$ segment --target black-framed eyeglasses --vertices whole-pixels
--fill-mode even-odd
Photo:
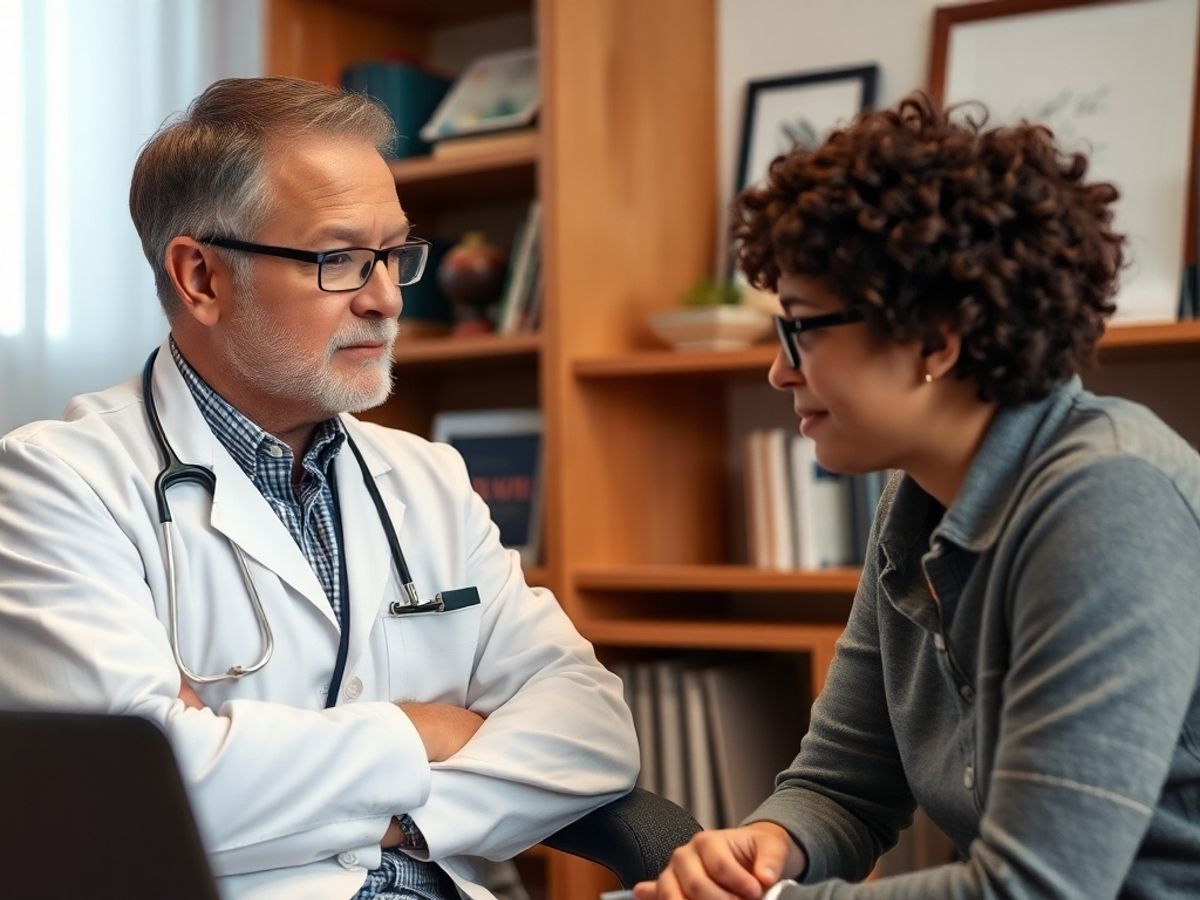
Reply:
[[[796,318],[774,317],[777,335],[792,368],[800,369],[800,350],[797,338],[800,334],[816,330],[859,322],[865,318],[860,310],[845,310],[843,311]]]
[[[429,243],[423,240],[413,239],[401,245],[379,249],[360,247],[348,247],[325,251],[310,251],[255,243],[217,236],[209,236],[200,239],[202,243],[238,251],[287,258],[317,265],[318,288],[327,292],[343,292],[361,289],[368,281],[377,263],[383,262],[387,268],[391,281],[400,288],[416,283],[422,276],[428,259]]]

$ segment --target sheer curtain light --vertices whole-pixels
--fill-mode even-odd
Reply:
[[[153,290],[153,279],[127,212],[129,179],[138,150],[160,125],[217,78],[262,74],[264,44],[261,0],[0,0],[0,84],[0,120],[14,127],[15,139],[0,141],[0,170],[6,173],[5,200],[0,205],[0,245],[9,261],[0,290],[0,434],[30,420],[57,417],[71,395],[108,386],[137,373],[144,358],[168,330]]]

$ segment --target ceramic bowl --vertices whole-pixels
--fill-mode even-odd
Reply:
[[[653,314],[648,319],[649,328],[657,337],[677,350],[709,351],[742,349],[763,339],[772,333],[773,323],[770,315],[758,309],[735,305],[721,305],[664,310]]]

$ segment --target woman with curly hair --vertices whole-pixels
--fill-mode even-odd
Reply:
[[[1086,181],[1087,159],[1061,153],[1047,129],[1029,124],[989,129],[914,94],[893,110],[866,113],[815,149],[799,149],[773,161],[767,183],[737,198],[734,229],[739,267],[757,287],[778,291],[786,316],[778,320],[782,349],[769,374],[774,387],[791,393],[801,432],[813,439],[820,464],[840,473],[898,469],[879,504],[852,612],[796,760],[743,828],[702,833],[677,853],[659,881],[638,886],[638,900],[757,898],[780,878],[798,879],[766,892],[782,898],[1200,898],[1200,456],[1143,406],[1083,390],[1077,374],[1091,359],[1113,305],[1124,241],[1111,228],[1114,187]],[[938,868],[860,883],[920,805],[955,843],[959,859]]]

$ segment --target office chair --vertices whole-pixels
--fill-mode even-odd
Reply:
[[[624,888],[631,888],[635,883],[655,878],[665,867],[674,849],[685,843],[701,828],[690,814],[669,800],[636,787],[630,793],[595,810],[543,841],[546,846],[599,864],[615,874]]]

